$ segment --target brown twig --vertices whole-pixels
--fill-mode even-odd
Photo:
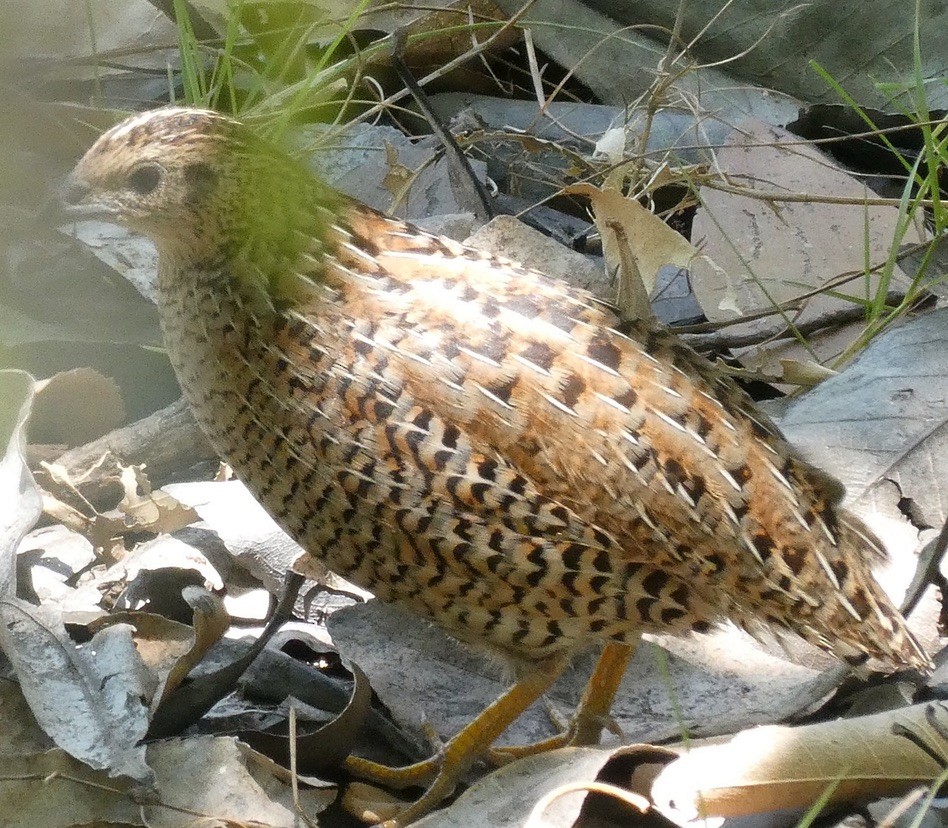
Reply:
[[[705,334],[683,335],[693,348],[700,351],[745,347],[757,345],[768,341],[789,338],[793,333],[789,327],[783,324],[748,333],[728,333],[721,331]],[[800,334],[807,336],[827,328],[835,327],[865,319],[866,309],[859,304],[827,312],[809,321],[794,324],[794,329]],[[905,298],[905,292],[891,291],[886,296],[886,304],[897,304]]]

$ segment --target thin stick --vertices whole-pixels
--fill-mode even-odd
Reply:
[[[473,170],[467,157],[460,148],[449,130],[445,127],[432,108],[428,98],[402,57],[406,41],[406,33],[402,28],[393,33],[392,59],[394,68],[433,130],[437,135],[459,169],[464,173],[471,183],[481,207],[482,214],[477,218],[489,220],[494,217],[495,212],[489,196],[483,184]]]

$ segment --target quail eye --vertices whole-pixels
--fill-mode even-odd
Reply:
[[[163,175],[163,170],[156,164],[152,163],[148,163],[137,166],[128,176],[127,181],[128,188],[140,195],[147,195],[154,191],[160,183]]]

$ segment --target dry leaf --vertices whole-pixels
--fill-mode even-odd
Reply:
[[[197,512],[183,504],[167,492],[162,490],[152,491],[150,482],[142,466],[124,466],[121,471],[121,482],[125,493],[119,508],[126,518],[125,523],[127,527],[145,530],[159,534],[169,534],[200,520]]]
[[[410,169],[399,161],[399,152],[397,147],[385,140],[384,144],[386,159],[387,171],[382,183],[385,188],[391,193],[393,200],[393,209],[404,197],[407,190],[415,179],[417,172]]]
[[[611,190],[601,190],[589,184],[582,183],[566,187],[564,193],[584,196],[590,198],[596,224],[603,241],[603,248],[608,270],[619,273],[617,304],[623,314],[633,318],[647,318],[651,316],[648,299],[654,288],[658,272],[665,264],[688,269],[697,257],[706,258],[682,236],[637,202]],[[717,268],[709,259],[707,267]]]
[[[695,295],[710,322],[721,322],[769,309],[821,289],[841,274],[857,274],[837,291],[863,298],[879,290],[880,275],[862,276],[867,260],[874,265],[886,262],[893,239],[898,238],[898,207],[860,204],[870,194],[863,183],[839,167],[831,158],[785,131],[757,121],[748,121],[735,128],[726,145],[716,153],[717,164],[732,189],[724,190],[705,185],[701,191],[702,204],[695,217],[691,238],[722,267],[717,272],[696,261],[692,276]],[[795,322],[808,322],[834,311],[852,307],[852,301],[823,292],[805,300]],[[820,335],[817,350],[822,361],[840,354],[863,326],[855,324],[848,327],[844,336]],[[776,357],[813,358],[794,340],[769,346]],[[772,319],[766,318],[731,328],[735,332],[756,332],[774,325]],[[909,282],[897,266],[893,268],[891,289],[904,289]],[[827,203],[822,197],[852,199],[852,203]],[[743,187],[747,194],[732,191]]]
[[[865,801],[903,793],[919,785],[928,785],[942,773],[948,753],[948,705],[938,701],[872,715],[798,727],[766,726],[741,732],[725,743],[684,750],[683,757],[664,768],[652,785],[652,798],[658,807],[675,811],[685,818],[720,816],[731,817],[791,808],[807,808],[832,787],[829,803]]]
[[[153,613],[137,611],[117,612],[96,619],[87,626],[93,632],[117,624],[127,624],[132,628],[135,645],[144,663],[155,677],[155,688],[150,697],[150,713],[177,688],[188,674],[201,660],[206,652],[224,635],[230,624],[230,619],[221,599],[204,589],[191,586],[182,590],[183,597],[194,610],[193,627]]]
[[[60,373],[36,384],[37,393],[30,422],[30,438],[33,443],[59,444],[72,447],[84,444],[100,437],[123,423],[126,415],[120,389],[115,381],[90,368],[78,368]]]
[[[237,826],[255,825],[270,828],[294,828],[301,823],[295,813],[291,788],[274,775],[271,763],[254,751],[240,746],[236,738],[203,736],[185,739],[172,739],[148,745],[148,761],[155,771],[158,793],[156,800],[142,806],[142,813],[149,828],[184,828],[191,825],[196,815],[232,821]],[[331,802],[335,795],[331,788],[299,791],[300,807],[306,822],[312,825],[316,815]]]
[[[839,373],[812,360],[780,359],[781,373],[781,378],[783,382],[802,387],[812,387],[829,378]]]
[[[103,772],[93,770],[59,749],[39,753],[8,755],[0,753],[0,811],[4,828],[72,828],[77,825],[143,826],[139,806],[128,793],[133,784],[129,779],[111,779]]]
[[[193,668],[199,663],[210,648],[222,638],[230,625],[230,617],[224,606],[222,599],[204,589],[194,586],[183,589],[182,595],[190,606],[194,609],[193,634],[189,649],[177,660],[167,674],[165,685],[152,708],[154,710],[160,702],[165,700],[182,682]]]

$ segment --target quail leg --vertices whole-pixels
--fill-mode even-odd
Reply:
[[[561,733],[547,739],[531,744],[490,749],[488,759],[496,765],[506,764],[517,759],[566,746],[594,745],[598,743],[603,728],[608,722],[611,705],[635,648],[632,644],[610,642],[605,647],[588,682],[568,728]]]
[[[515,684],[444,745],[437,755],[427,760],[400,768],[392,768],[357,757],[349,757],[345,766],[352,774],[387,787],[398,788],[431,782],[424,794],[393,819],[383,823],[384,828],[402,828],[426,814],[452,792],[457,782],[472,765],[525,709],[544,694],[564,670],[568,661],[564,659],[555,659],[539,665],[532,665],[531,672],[525,672]]]

